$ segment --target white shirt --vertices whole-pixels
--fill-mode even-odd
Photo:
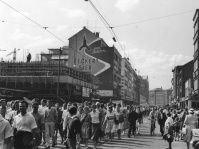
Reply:
[[[45,110],[47,110],[49,108],[46,106],[39,105],[38,111],[41,115],[45,115]]]
[[[19,114],[18,115],[14,117],[14,121],[12,126],[18,130],[16,131],[23,131],[32,132],[33,129],[37,128],[37,125],[34,117],[29,113],[27,113],[23,116],[22,117],[21,113]]]
[[[173,126],[173,121],[172,117],[168,117],[165,123],[165,126],[169,126],[167,125]]]
[[[63,110],[62,117],[63,121],[64,119],[69,112],[67,111],[69,110]]]
[[[7,145],[5,143],[5,139],[6,139],[13,136],[13,130],[8,121],[6,120],[0,115],[0,129],[1,127],[0,132],[0,149],[7,149]]]
[[[94,112],[92,112],[94,111],[90,112],[91,118],[91,122],[94,123],[100,123],[99,118],[99,112],[98,111]]]

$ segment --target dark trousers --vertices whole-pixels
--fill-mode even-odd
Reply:
[[[160,131],[163,136],[164,133],[164,123],[159,123],[160,127]]]
[[[14,139],[14,149],[32,149],[33,146],[30,145],[31,141],[32,141],[33,137],[31,132],[19,131],[15,134]]]
[[[76,139],[72,140],[70,140],[72,139],[68,140],[67,139],[66,149],[76,149],[76,144],[77,146]]]
[[[128,134],[129,138],[131,135],[131,130],[134,136],[135,135],[136,127],[136,122],[134,123],[130,123]]]

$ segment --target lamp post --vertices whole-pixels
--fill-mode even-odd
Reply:
[[[62,52],[62,48],[60,46],[59,53],[59,59],[58,72],[58,77],[57,90],[57,101],[59,98],[59,90],[60,76],[60,59]]]

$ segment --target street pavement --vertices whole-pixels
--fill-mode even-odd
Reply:
[[[98,145],[97,149],[166,149],[168,146],[168,142],[162,139],[162,136],[160,135],[159,126],[156,122],[156,126],[155,135],[151,136],[150,133],[150,121],[146,118],[145,117],[142,125],[141,128],[141,134],[134,137],[128,138],[127,135],[127,130],[126,130],[124,135],[122,135],[122,140],[117,140],[116,138],[111,142],[105,139],[105,141],[100,141]],[[172,144],[172,149],[186,149],[186,143],[182,141],[174,141]],[[51,149],[63,149],[66,147],[60,143],[60,138],[58,141],[58,145],[54,146],[56,147],[51,147]],[[89,149],[92,149],[93,147],[92,142],[89,142]],[[85,148],[83,144],[81,145],[81,149],[83,149]],[[39,149],[43,149],[45,147],[41,146],[40,145]]]

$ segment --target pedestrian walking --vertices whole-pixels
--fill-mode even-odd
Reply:
[[[128,116],[129,127],[128,134],[129,139],[131,136],[131,130],[133,134],[133,137],[135,137],[136,126],[136,122],[138,118],[138,116],[136,112],[135,113],[135,108],[133,107],[131,107],[131,111]]]
[[[160,127],[160,132],[163,137],[164,134],[164,130],[165,122],[167,118],[166,114],[164,113],[162,108],[160,108],[157,118],[158,123]]]
[[[42,105],[39,105],[38,111],[44,118],[45,116],[45,110],[49,109],[48,108],[46,104],[48,102],[44,99],[42,99],[40,103]],[[41,138],[41,142],[43,138],[43,143],[41,144],[45,145],[46,144],[45,137],[45,124],[44,126],[44,130],[42,131],[40,131]]]
[[[47,104],[48,109],[46,110],[45,111],[45,134],[46,132],[45,141],[46,139],[45,149],[50,149],[50,137],[52,137],[52,147],[56,146],[55,145],[55,123],[57,122],[57,118],[56,109],[52,107],[51,108],[52,104],[50,100],[49,101],[48,99]]]
[[[168,141],[169,145],[169,148],[167,149],[172,149],[171,146],[172,146],[173,138],[173,117],[172,119],[171,114],[169,111],[167,114],[167,119],[165,123],[165,131],[164,129],[165,134],[164,134],[163,138]]]
[[[78,138],[80,138],[81,128],[81,124],[79,118],[76,116],[77,112],[77,108],[74,106],[69,107],[69,110],[68,110],[71,117],[69,120],[69,122],[67,124],[67,132],[66,147],[68,149],[76,149],[76,144],[78,144],[77,139]]]
[[[89,113],[89,109],[87,106],[83,108],[84,112],[81,119],[81,136],[83,140],[83,141],[85,144],[86,149],[88,149],[88,139],[90,138],[91,124],[91,117]]]
[[[194,115],[194,111],[192,108],[188,111],[189,113],[189,115],[187,115],[184,122],[186,130],[186,133],[184,137],[184,141],[185,141],[187,145],[187,149],[191,148],[190,147],[190,143],[192,135],[192,133],[191,135],[192,129],[196,129],[197,127],[197,123],[198,119],[197,116]]]
[[[99,134],[101,125],[100,118],[100,112],[96,111],[96,105],[92,105],[92,111],[90,113],[91,117],[92,133],[91,138],[93,141],[94,145],[94,149],[96,149],[98,138],[99,140]]]
[[[115,132],[115,125],[114,127],[115,123],[114,120],[116,116],[114,110],[113,112],[113,108],[114,107],[110,106],[109,105],[108,110],[106,114],[105,119],[102,126],[106,125],[105,129],[105,133],[106,133],[110,141],[112,141],[113,137],[113,135]]]
[[[44,116],[42,115],[38,112],[39,104],[36,102],[34,102],[32,106],[33,110],[33,112],[31,112],[31,113],[35,119],[37,126],[35,133],[36,143],[37,148],[41,143],[41,132],[45,131],[44,130]]]
[[[1,127],[0,132],[0,149],[12,149],[13,147],[13,143],[11,138],[13,137],[13,130],[9,122],[3,118],[1,114],[0,115],[0,129]]]
[[[140,133],[141,123],[143,123],[143,114],[141,110],[140,111],[140,107],[138,107],[138,112],[137,113],[138,117],[137,122],[137,131],[139,135]]]
[[[24,101],[20,101],[19,104],[20,114],[16,115],[14,119],[13,125],[12,125],[14,129],[14,145],[15,149],[32,149],[33,145],[34,147],[36,143],[36,131],[37,125],[35,121],[35,119],[31,114],[27,112],[28,104],[28,103]]]
[[[63,132],[63,125],[62,121],[63,123],[62,118],[63,111],[60,110],[60,108],[59,103],[57,103],[55,104],[57,119],[57,121],[55,125],[55,145],[57,145],[57,138],[58,132],[59,132],[61,139],[61,145],[64,141]]]
[[[116,112],[115,113],[117,121],[118,119],[118,124],[116,125],[116,129],[118,137],[118,140],[121,140],[121,133],[123,129],[124,123],[124,118],[123,114],[121,110],[121,106],[119,103],[118,106],[116,108]]]

